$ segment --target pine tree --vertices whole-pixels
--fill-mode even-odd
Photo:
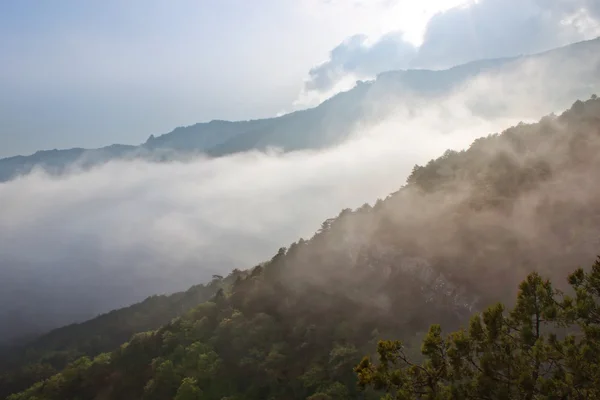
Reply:
[[[600,356],[600,306],[597,299],[600,294],[600,261],[597,261],[589,273],[579,269],[568,278],[576,294],[574,299],[553,290],[551,283],[534,273],[521,283],[515,308],[507,314],[502,304],[493,305],[481,314],[473,316],[467,329],[459,330],[443,338],[441,326],[433,324],[422,344],[423,363],[419,364],[409,361],[401,341],[379,341],[377,350],[379,361],[376,365],[366,356],[355,369],[361,388],[371,387],[386,393],[384,399],[591,399],[600,398],[600,368],[597,361]]]

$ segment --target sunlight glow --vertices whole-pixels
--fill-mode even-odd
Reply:
[[[413,0],[356,0],[352,1],[344,0],[302,0],[300,3],[302,10],[321,22],[330,23],[332,30],[349,32],[346,36],[360,32],[369,36],[370,40],[375,40],[385,34],[394,31],[399,31],[403,32],[405,40],[417,46],[422,43],[425,30],[429,19],[436,14],[458,6],[472,4],[474,0],[422,0],[417,2]]]

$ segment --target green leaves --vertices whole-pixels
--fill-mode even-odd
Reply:
[[[433,325],[423,340],[422,351],[425,361],[421,364],[414,364],[405,357],[401,343],[397,341],[381,341],[378,346],[378,365],[365,357],[355,369],[362,390],[369,387],[385,392],[383,399],[463,399],[474,398],[497,399],[541,399],[556,398],[591,399],[600,397],[600,368],[597,361],[600,357],[600,308],[598,303],[600,291],[600,258],[588,274],[580,268],[568,277],[576,295],[574,299],[563,295],[553,289],[550,281],[542,279],[537,273],[532,273],[520,284],[515,308],[506,314],[502,304],[498,304],[471,318],[468,329],[455,332],[443,338],[440,325]]]
[[[178,389],[174,400],[200,400],[202,395],[202,391],[197,387],[197,381],[193,378],[184,378],[181,384]]]

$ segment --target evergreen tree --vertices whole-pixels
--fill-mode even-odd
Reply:
[[[511,312],[506,313],[503,304],[494,305],[482,313],[473,316],[467,329],[460,330],[443,337],[440,325],[433,325],[423,341],[422,351],[425,361],[421,363],[411,362],[401,341],[379,341],[377,350],[379,361],[375,364],[366,356],[355,369],[361,388],[371,387],[385,392],[385,399],[591,399],[600,398],[600,370],[598,363],[600,356],[600,261],[596,261],[589,274],[579,269],[568,278],[576,294],[574,298],[562,295],[536,273],[530,274],[520,286],[516,304]]]

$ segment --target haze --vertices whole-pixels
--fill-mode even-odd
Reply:
[[[0,156],[33,152],[40,149],[142,142],[149,136],[203,120],[258,118],[313,105],[347,87],[357,79],[367,79],[387,70],[421,67],[444,68],[477,59],[537,52],[599,35],[600,7],[593,1],[482,0],[472,3],[429,1],[417,7],[410,1],[318,1],[245,3],[231,0],[226,2],[181,3],[176,9],[164,4],[107,2],[100,7],[68,2],[36,8],[25,2],[0,5],[0,51],[8,62],[0,68]],[[270,257],[278,248],[315,232],[323,220],[338,214],[341,209],[370,203],[400,188],[414,165],[442,154],[447,148],[462,149],[478,138],[522,121],[531,121],[562,107],[552,97],[570,82],[534,80],[538,70],[515,71],[528,83],[517,90],[500,81],[484,77],[471,81],[433,104],[417,98],[391,99],[385,107],[389,112],[381,123],[360,126],[348,142],[329,150],[283,154],[251,152],[214,159],[199,158],[185,163],[156,164],[139,161],[115,161],[88,171],[74,170],[62,177],[52,177],[39,170],[0,186],[0,320],[16,320],[32,333],[89,317],[155,293],[179,290],[235,268],[247,268]],[[503,112],[484,119],[473,111],[484,99]],[[416,112],[405,107],[409,103],[422,105]],[[397,27],[389,15],[401,15]],[[599,60],[590,63],[591,74]],[[590,83],[590,94],[598,88]]]

